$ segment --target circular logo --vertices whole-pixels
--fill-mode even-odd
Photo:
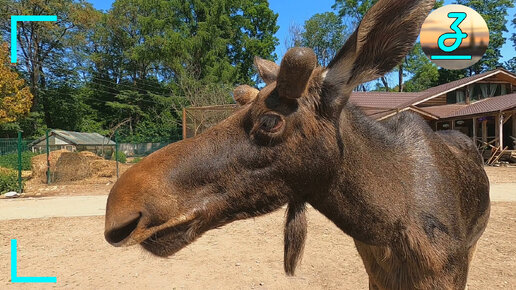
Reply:
[[[446,5],[436,10],[429,15],[425,21],[422,27],[420,38],[421,45],[424,52],[431,61],[442,68],[455,70],[467,68],[478,62],[482,57],[487,49],[489,42],[489,30],[485,21],[479,13],[468,7],[461,5]]]

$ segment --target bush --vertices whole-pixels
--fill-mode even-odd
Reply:
[[[18,185],[17,172],[14,170],[0,167],[0,194],[3,194],[10,191],[18,191]]]
[[[0,158],[0,167],[9,168],[14,170],[18,170],[18,154],[16,153],[10,153],[12,154],[2,155]],[[31,159],[32,157],[37,155],[37,154],[29,151],[25,151],[23,152],[22,153],[22,170],[31,170]]]
[[[121,163],[126,163],[126,155],[122,152],[119,151],[117,155],[118,157],[118,161]],[[116,161],[115,156],[115,154],[114,151],[111,157],[111,160]]]
[[[129,162],[135,164],[140,162],[143,158],[141,157],[136,157]]]

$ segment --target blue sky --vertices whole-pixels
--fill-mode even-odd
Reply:
[[[276,48],[276,52],[280,60],[286,51],[285,44],[285,40],[288,35],[289,26],[293,23],[301,25],[314,14],[332,11],[331,7],[335,2],[335,0],[269,0],[270,6],[272,10],[279,14],[278,21],[280,28],[276,35],[280,43]],[[510,23],[516,13],[516,8],[508,9],[508,28],[509,32],[504,35],[508,40],[502,49],[502,61],[505,61],[515,56],[516,56],[516,53],[509,39],[510,37],[516,30]],[[108,10],[111,6],[112,0],[90,0],[97,9]],[[456,1],[445,0],[445,4],[452,4]]]

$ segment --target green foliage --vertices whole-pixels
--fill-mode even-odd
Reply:
[[[437,84],[439,77],[439,71],[436,65],[433,64],[424,54],[421,47],[420,43],[417,43],[410,54],[406,58],[406,62],[404,68],[408,73],[412,74],[412,78],[405,83],[405,91],[412,92],[418,92],[423,91]]]
[[[67,79],[67,76],[74,75],[80,62],[78,58],[82,58],[82,48],[87,44],[85,35],[96,22],[99,14],[87,1],[61,0],[50,0],[44,1],[34,0],[22,1],[0,0],[0,32],[5,36],[10,35],[10,15],[56,15],[59,21],[53,22],[46,21],[38,22],[32,22],[28,25],[18,25],[18,45],[19,49],[18,62],[22,70],[27,74],[32,94],[34,95],[33,106],[38,107],[39,103],[39,89],[45,89],[50,80],[54,78]]]
[[[137,157],[133,158],[130,162],[130,163],[135,164],[140,162],[143,158],[139,157]]]
[[[434,85],[438,85],[448,83],[466,77],[468,73],[467,70],[449,70],[440,68],[439,71],[439,77],[436,84]]]
[[[456,3],[470,7],[479,13],[484,18],[489,28],[489,45],[485,54],[481,61],[468,69],[468,75],[477,74],[485,71],[494,69],[498,66],[500,66],[501,50],[502,46],[504,45],[506,40],[503,35],[503,33],[508,31],[506,26],[507,22],[508,9],[514,7],[514,4],[512,0],[460,0]]]
[[[251,0],[169,1],[119,0],[113,4],[112,10],[102,18],[91,39],[97,44],[92,51],[92,60],[99,73],[111,75],[113,79],[129,77],[134,81],[144,79],[151,74],[158,74],[168,78],[174,78],[193,73],[195,79],[204,79],[210,82],[235,83],[250,83],[254,74],[253,65],[253,57],[257,55],[274,60],[273,51],[278,42],[274,35],[278,28],[276,22],[278,15],[272,12],[266,0]]]
[[[2,155],[0,159],[0,167],[9,168],[9,169],[18,170],[18,153],[10,153],[12,154]],[[22,152],[22,170],[31,170],[31,158],[37,154],[33,153],[29,151],[26,151]]]
[[[353,25],[357,27],[359,22],[365,14],[378,0],[335,0],[335,4],[331,7],[339,12],[337,14],[341,17],[345,17],[352,20]]]
[[[331,7],[337,11],[339,16],[347,18],[351,20],[356,27],[365,14],[372,6],[378,2],[378,0],[335,0],[335,4]],[[434,9],[438,8],[442,6],[445,0],[437,0],[434,6]]]
[[[347,38],[346,30],[346,26],[342,24],[342,20],[337,15],[332,12],[328,12],[320,14],[316,14],[306,21],[303,28],[304,29],[300,34],[299,45],[312,48],[317,56],[319,62],[322,66],[326,66],[336,54]]]
[[[3,194],[10,191],[18,191],[18,183],[17,172],[14,170],[9,169],[0,167],[0,194]]]
[[[118,157],[116,159],[115,156],[115,152],[112,153],[111,160],[118,160],[118,162],[122,163],[126,163],[127,157],[126,159],[126,155],[123,152],[119,151],[118,151],[116,156]]]
[[[513,57],[513,58],[508,61],[505,65],[506,68],[514,73],[516,73],[516,56]],[[511,40],[513,43],[514,50],[516,51],[516,33],[513,33]],[[513,19],[512,22],[513,27],[516,29],[516,14],[515,14]]]
[[[267,0],[196,0],[176,1],[116,0],[108,12],[96,11],[88,2],[71,0],[28,1],[0,0],[0,21],[0,32],[5,40],[10,38],[9,15],[26,14],[58,15],[59,22],[35,22],[19,28],[20,46],[18,73],[26,79],[34,95],[34,104],[29,115],[10,124],[0,124],[0,137],[15,137],[17,130],[23,130],[25,138],[40,137],[47,128],[98,133],[111,136],[116,128],[122,142],[159,142],[176,140],[181,131],[181,106],[211,105],[232,102],[230,94],[235,85],[243,83],[252,84],[256,78],[253,61],[255,55],[275,61],[274,49],[279,42],[274,35],[279,28],[276,24],[278,15],[271,10]],[[196,95],[192,94],[191,88],[195,88]]]
[[[431,86],[431,84],[435,84],[437,68],[428,61],[421,50],[416,47],[407,56],[404,63],[400,63],[395,70],[398,75],[398,84],[395,91],[414,91],[423,90]],[[337,11],[339,16],[344,18],[356,28],[365,14],[379,0],[335,0],[335,4],[331,7]],[[389,91],[393,91],[388,86],[387,77],[383,77],[376,81],[376,90]],[[434,6],[434,10],[444,5],[444,0],[437,0]],[[408,72],[411,78],[406,84],[403,84],[403,77],[407,76]]]

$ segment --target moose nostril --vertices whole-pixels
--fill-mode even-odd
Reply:
[[[118,244],[119,243],[128,237],[136,228],[141,218],[141,213],[139,213],[134,219],[130,220],[127,222],[122,224],[122,226],[119,226],[106,231],[105,236],[106,240],[110,243],[114,245]]]

